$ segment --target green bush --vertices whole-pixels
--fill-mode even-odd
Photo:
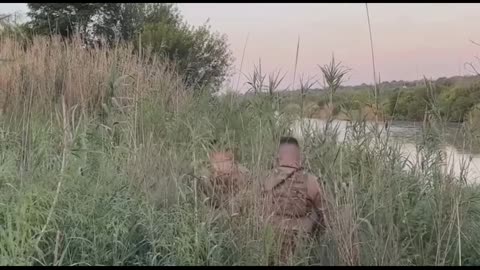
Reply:
[[[141,41],[143,46],[153,50],[153,52],[175,63],[177,70],[184,76],[187,86],[195,86],[196,88],[211,87],[210,89],[217,89],[228,74],[229,68],[233,59],[225,37],[211,31],[207,24],[198,28],[191,28],[185,24],[172,24],[161,22],[146,25],[141,36]]]
[[[461,122],[465,120],[466,113],[470,111],[472,107],[480,101],[480,84],[474,84],[468,87],[456,87],[443,92],[439,97],[439,105],[442,115],[446,117],[450,121]]]
[[[428,105],[426,98],[426,89],[422,88],[417,90],[409,90],[405,91],[399,90],[395,91],[390,97],[387,106],[389,115],[395,119],[402,120],[413,120],[415,121],[422,120]]]

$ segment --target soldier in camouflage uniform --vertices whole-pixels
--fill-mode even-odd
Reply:
[[[296,139],[291,137],[285,137],[281,139],[276,162],[276,166],[267,178],[264,184],[262,193],[264,198],[263,217],[268,225],[272,227],[280,239],[281,244],[280,259],[281,263],[286,263],[293,254],[298,238],[310,234],[319,225],[323,225],[324,215],[322,190],[319,184],[318,178],[304,171],[301,162],[301,155],[299,145]]]
[[[242,196],[247,188],[249,177],[249,170],[236,162],[234,156],[233,152],[229,150],[223,151],[214,151],[209,154],[209,164],[201,173],[202,177],[201,186],[205,194],[213,207],[227,210],[230,216],[235,216],[240,214],[241,210],[241,206]]]

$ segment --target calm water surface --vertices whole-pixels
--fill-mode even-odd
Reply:
[[[466,176],[469,183],[480,183],[480,153],[473,153],[468,150],[464,150],[462,145],[463,139],[460,131],[459,125],[455,124],[451,124],[445,128],[444,137],[445,142],[442,146],[442,150],[445,152],[446,158],[444,166],[446,170],[451,171],[455,176],[459,176],[462,165],[469,169]],[[390,124],[390,136],[392,142],[400,144],[400,148],[405,158],[415,164],[418,157],[416,143],[422,135],[422,123],[402,121],[400,122],[394,122]],[[303,123],[307,130],[315,132],[323,132],[327,121],[318,119],[304,119]],[[349,121],[334,120],[331,124],[332,127],[338,129],[338,140],[342,143],[345,139],[345,135],[351,125]],[[296,137],[302,137],[300,121],[297,121],[294,125],[294,132]],[[379,123],[379,128],[384,128],[384,123]],[[375,123],[371,122],[366,124],[373,127]]]

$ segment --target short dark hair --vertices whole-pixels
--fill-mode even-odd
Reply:
[[[297,145],[295,146],[299,147],[299,144],[297,139],[293,137],[281,137],[280,140],[280,145],[288,144]]]

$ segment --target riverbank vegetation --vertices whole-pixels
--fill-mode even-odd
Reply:
[[[459,78],[441,78],[427,84],[431,84],[431,88],[426,85],[426,81],[418,81],[408,86],[398,86],[398,83],[386,83],[380,84],[379,88],[381,89],[379,97],[380,103],[380,112],[385,120],[418,121],[423,121],[425,114],[431,109],[431,105],[434,101],[440,114],[446,121],[453,122],[478,122],[480,119],[473,119],[480,103],[480,77],[476,76]],[[352,111],[361,116],[365,117],[369,120],[373,120],[373,114],[371,113],[373,96],[372,87],[365,86],[352,89],[343,89],[333,96],[333,104],[336,107],[333,114],[337,119],[348,120],[350,119],[344,115],[344,111]],[[330,91],[323,91],[319,89],[313,89],[308,96],[310,111],[308,111],[309,116],[315,118],[325,118],[323,112],[326,108],[330,98]],[[291,97],[284,106],[294,109],[299,100],[295,98],[295,94],[285,94]]]
[[[294,133],[293,126],[298,116],[285,110],[287,101],[297,97],[261,93],[247,98],[234,94],[215,96],[203,86],[190,83],[176,66],[165,58],[157,57],[154,50],[139,50],[131,43],[85,49],[79,36],[66,40],[58,36],[33,36],[27,46],[12,33],[0,37],[0,59],[10,59],[0,64],[0,265],[269,265],[278,253],[272,233],[264,230],[257,216],[258,187],[266,170],[270,169],[279,137]],[[292,264],[307,265],[480,265],[480,199],[478,186],[466,181],[468,162],[464,164],[459,177],[444,168],[445,156],[439,146],[444,139],[442,128],[446,121],[436,111],[437,106],[426,106],[426,113],[432,116],[417,144],[420,158],[413,162],[406,159],[398,145],[388,140],[388,132],[369,128],[365,121],[354,122],[348,129],[349,142],[338,142],[335,126],[315,131],[301,124],[302,142],[306,169],[320,176],[328,193],[326,208],[332,215],[327,229],[300,246]],[[246,200],[248,206],[246,215],[233,218],[207,208],[198,191],[195,175],[205,163],[213,138],[221,145],[237,150],[238,160],[253,172],[252,192]],[[351,245],[358,245],[360,252],[359,261],[353,259]],[[351,108],[338,106],[347,113],[354,110],[357,103],[351,102]],[[353,210],[347,215],[337,215],[345,206]],[[352,231],[358,232],[359,241],[352,243]],[[333,103],[343,99],[339,92],[333,96]],[[368,94],[358,99],[369,103]]]

